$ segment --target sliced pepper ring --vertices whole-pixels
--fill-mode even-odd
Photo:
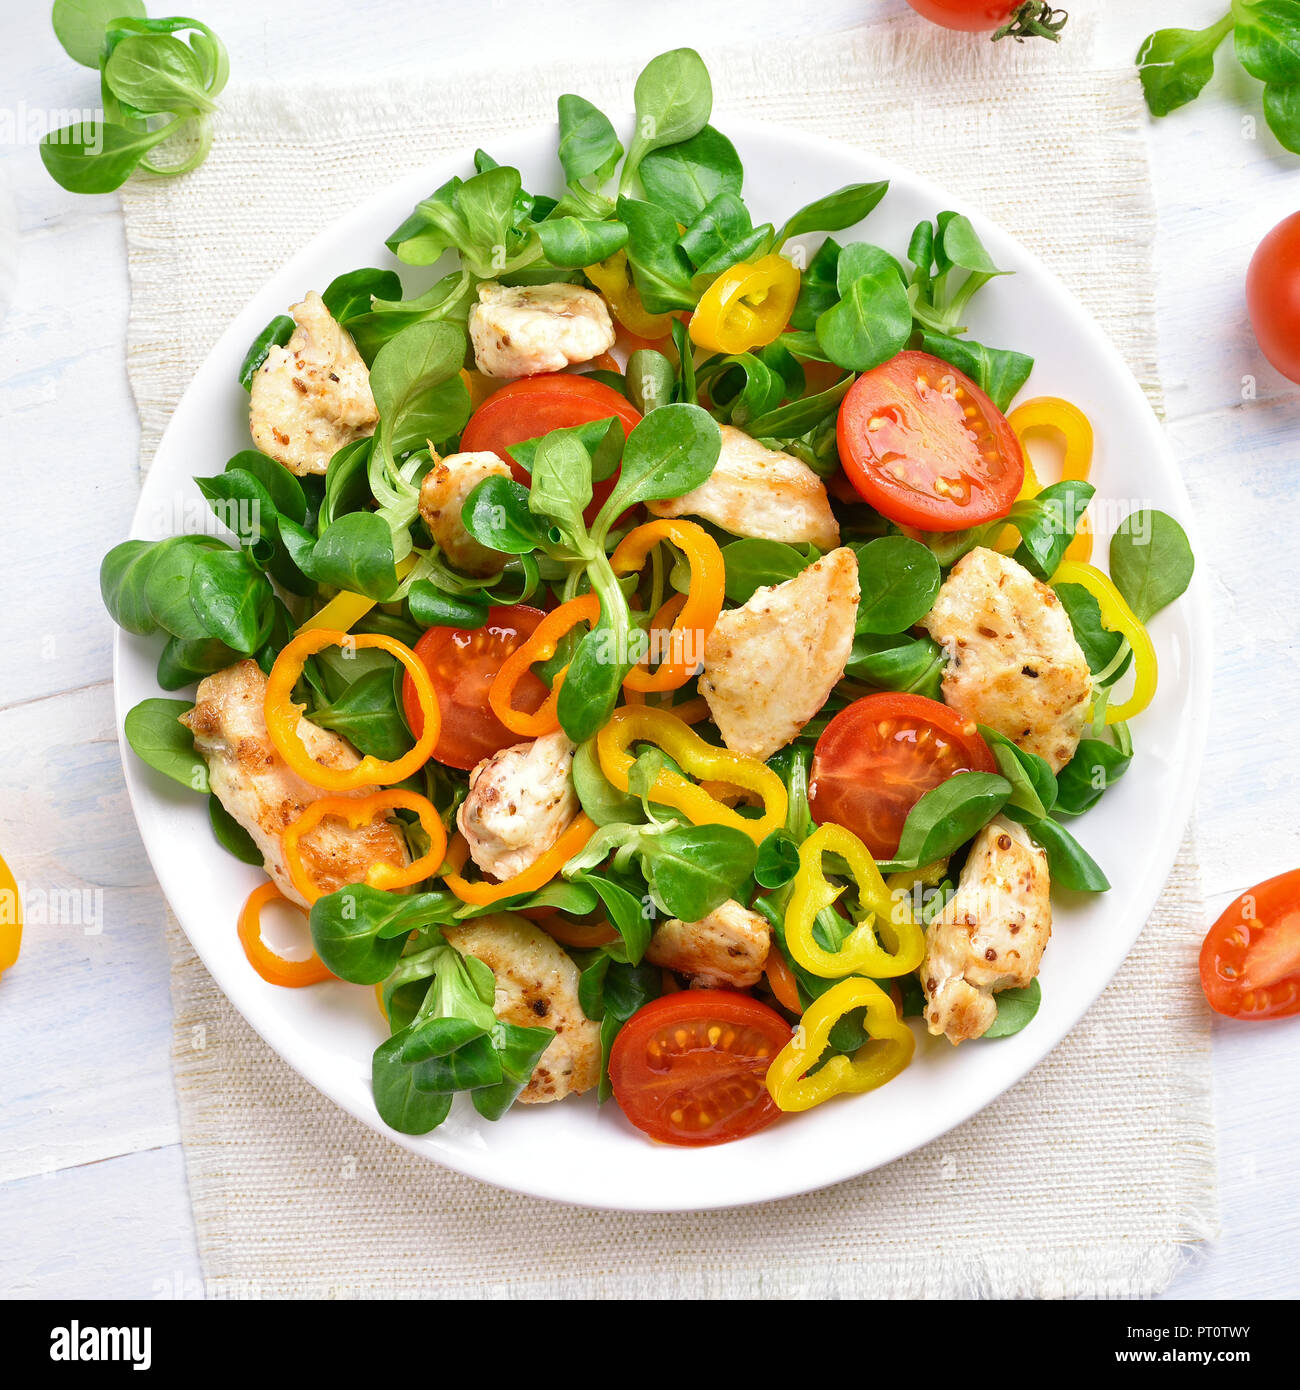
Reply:
[[[1128,641],[1133,653],[1134,683],[1132,692],[1127,700],[1118,705],[1108,704],[1105,713],[1105,723],[1111,724],[1130,719],[1145,709],[1154,697],[1158,681],[1158,663],[1153,643],[1146,629],[1108,576],[1090,564],[1067,560],[1060,565],[1049,583],[1053,586],[1062,583],[1075,583],[1089,591],[1098,602],[1103,626],[1122,634]]]
[[[618,544],[609,561],[616,576],[641,570],[651,549],[667,540],[683,552],[690,566],[690,586],[678,611],[673,611],[674,598],[662,606],[652,623],[653,628],[672,619],[666,642],[667,657],[653,673],[643,667],[634,667],[625,679],[624,687],[642,693],[663,692],[679,688],[695,673],[702,658],[704,646],[722,610],[724,597],[725,563],[719,546],[699,524],[681,519],[658,519],[635,528]],[[683,660],[678,651],[688,643],[694,644],[687,651],[695,656],[695,661]]]
[[[878,1088],[900,1073],[911,1062],[916,1040],[888,995],[870,980],[855,976],[838,982],[815,1000],[804,1013],[793,1038],[775,1058],[765,1077],[770,1096],[783,1113],[808,1110],[837,1094],[866,1092]],[[857,1008],[865,1008],[863,1027],[870,1039],[851,1058],[840,1053],[828,1060],[811,1075],[805,1075],[824,1054],[832,1027],[841,1018]]]
[[[734,355],[774,342],[785,328],[798,298],[801,279],[799,271],[790,260],[778,253],[771,253],[752,263],[739,263],[722,272],[704,292],[691,318],[689,331],[692,341],[708,351]]]
[[[315,953],[305,959],[295,960],[280,956],[267,945],[261,934],[261,912],[270,901],[277,900],[302,911],[299,905],[284,897],[275,883],[268,881],[253,890],[241,908],[237,924],[238,936],[247,958],[258,974],[270,984],[287,987],[303,987],[336,978]]]
[[[911,973],[923,962],[925,949],[923,929],[913,921],[906,897],[893,898],[866,846],[847,829],[833,822],[821,825],[799,848],[799,866],[785,918],[786,945],[797,963],[822,979],[862,973],[876,978],[891,978]],[[833,886],[824,875],[823,861],[826,854],[835,854],[846,861],[857,885],[860,901],[869,915],[856,926],[836,952],[826,951],[816,940],[812,931],[819,913],[834,904],[844,890]]]
[[[1007,419],[1021,444],[1025,465],[1025,477],[1016,501],[1034,498],[1042,489],[1025,443],[1030,433],[1055,432],[1065,444],[1061,473],[1062,480],[1087,480],[1090,471],[1094,447],[1094,433],[1088,417],[1073,403],[1057,397],[1037,397],[1022,403],[1010,412]],[[1087,562],[1091,558],[1094,538],[1086,509],[1065,554],[1066,559]],[[1001,540],[996,547],[1004,553],[1012,553],[1019,541],[1011,527],[1014,538]]]
[[[580,813],[551,846],[529,867],[511,878],[495,884],[484,881],[471,882],[460,874],[468,856],[468,846],[459,832],[453,839],[446,855],[449,871],[444,876],[445,883],[455,896],[464,902],[475,905],[489,905],[519,894],[537,891],[553,879],[567,860],[584,848],[597,827],[585,814]]]
[[[534,713],[517,709],[513,703],[515,688],[534,663],[553,657],[560,640],[580,622],[594,627],[600,616],[600,599],[592,592],[569,600],[547,614],[528,638],[507,657],[492,680],[488,697],[490,707],[502,725],[511,732],[536,739],[560,729],[557,710],[558,697],[567,671],[567,665],[556,674],[548,696]]]
[[[786,786],[775,772],[759,761],[743,754],[708,744],[679,718],[665,710],[647,706],[624,706],[616,710],[597,736],[597,756],[607,779],[620,791],[629,791],[629,773],[634,761],[630,748],[636,741],[657,745],[688,773],[700,779],[727,783],[757,794],[765,810],[760,820],[743,817],[708,794],[704,789],[671,768],[661,769],[648,795],[652,801],[679,809],[693,825],[720,824],[739,829],[759,843],[773,830],[784,824],[788,805]]]
[[[291,770],[311,785],[332,792],[343,792],[404,781],[427,761],[436,745],[441,726],[440,710],[429,674],[421,661],[407,646],[384,634],[348,634],[336,629],[317,628],[298,633],[280,652],[267,679],[264,708],[268,734],[274,747]],[[378,648],[395,657],[409,674],[424,717],[423,732],[411,750],[396,761],[382,761],[367,753],[354,768],[343,770],[326,768],[312,758],[297,729],[304,710],[291,697],[307,658],[331,646],[341,646],[347,643],[357,648]]]
[[[368,886],[387,891],[410,886],[436,874],[443,863],[447,844],[446,832],[436,808],[424,796],[401,789],[387,789],[359,798],[336,796],[321,798],[309,804],[282,833],[281,841],[287,869],[294,886],[309,904],[318,900],[323,893],[302,862],[300,839],[329,817],[342,819],[352,831],[372,822],[384,811],[402,809],[415,813],[430,840],[430,850],[404,868],[382,863],[369,865],[364,880]]]

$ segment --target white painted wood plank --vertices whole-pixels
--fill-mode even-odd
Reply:
[[[203,1293],[180,1145],[174,1145],[0,1185],[0,1228],[6,1233],[0,1244],[0,1299],[196,1298]]]
[[[171,1015],[161,896],[129,812],[114,734],[110,686],[101,686],[0,712],[0,843],[23,893],[27,921],[20,960],[0,978],[0,1049],[7,1061],[0,1069],[0,1179],[47,1172],[176,1141],[179,1135],[170,1063]]]

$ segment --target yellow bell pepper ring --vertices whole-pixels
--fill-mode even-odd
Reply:
[[[1038,397],[1021,403],[1006,416],[1021,445],[1025,466],[1025,476],[1016,501],[1023,501],[1036,497],[1042,488],[1026,446],[1026,438],[1033,433],[1054,432],[1064,443],[1061,479],[1086,480],[1090,471],[1094,446],[1093,430],[1087,416],[1071,402],[1055,397]],[[1093,544],[1091,524],[1086,511],[1079,521],[1064,558],[1085,562],[1091,559]],[[1013,526],[1004,530],[996,548],[1004,553],[1011,553],[1020,542]]]
[[[717,277],[703,294],[690,320],[689,330],[692,341],[704,350],[734,355],[774,342],[785,328],[794,309],[800,289],[800,273],[790,260],[773,252],[751,264],[743,263],[733,266]]]
[[[785,919],[786,945],[797,963],[822,979],[862,973],[877,978],[892,978],[914,972],[924,959],[924,937],[921,927],[913,921],[906,896],[892,896],[867,848],[854,834],[838,824],[828,823],[819,827],[799,848],[799,863]],[[827,951],[814,939],[813,928],[819,913],[833,904],[843,892],[826,879],[822,863],[826,854],[836,854],[847,862],[856,882],[862,906],[867,910],[867,917],[858,924],[836,952]]]
[[[639,292],[632,283],[626,250],[620,250],[606,260],[584,267],[583,272],[605,298],[614,317],[630,332],[638,337],[653,341],[664,338],[670,333],[673,319],[671,314],[653,314],[646,310]]]
[[[629,790],[629,773],[634,761],[630,748],[635,742],[651,743],[666,752],[682,768],[697,779],[721,782],[755,793],[763,806],[763,815],[758,819],[745,818],[710,795],[704,789],[672,769],[662,768],[649,794],[651,801],[678,809],[693,825],[718,824],[740,829],[757,843],[785,823],[788,801],[785,785],[774,771],[754,758],[709,744],[679,718],[664,709],[643,705],[619,707],[597,735],[597,756],[606,777],[620,792]]]
[[[20,950],[23,926],[21,898],[14,875],[4,860],[0,857],[0,975],[16,962]]]
[[[441,721],[440,707],[427,669],[413,652],[397,640],[382,634],[349,635],[335,629],[313,629],[299,633],[281,649],[268,677],[264,701],[264,712],[270,741],[292,771],[316,788],[337,793],[401,782],[418,770],[430,757],[439,737]],[[424,718],[423,732],[412,750],[393,762],[381,761],[368,753],[351,769],[327,768],[313,758],[298,732],[303,708],[292,701],[292,691],[309,657],[328,647],[347,643],[357,648],[378,647],[396,658],[410,675]]]
[[[766,1075],[767,1089],[777,1107],[784,1112],[805,1111],[838,1094],[855,1094],[873,1090],[893,1079],[911,1062],[916,1043],[910,1028],[899,1017],[892,1000],[879,986],[867,979],[853,977],[837,983],[810,1004],[791,1040],[775,1058]],[[863,1027],[870,1039],[853,1056],[835,1055],[811,1075],[806,1074],[824,1053],[832,1027],[841,1017],[858,1008],[865,1008]]]
[[[1049,581],[1053,587],[1062,583],[1078,584],[1088,590],[1098,602],[1102,624],[1109,629],[1121,633],[1128,641],[1133,653],[1134,683],[1129,699],[1119,704],[1107,704],[1104,722],[1111,724],[1130,719],[1145,709],[1154,697],[1158,681],[1158,665],[1154,646],[1147,631],[1109,577],[1092,565],[1066,559]]]

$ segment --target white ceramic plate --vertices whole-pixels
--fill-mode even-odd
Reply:
[[[819,1188],[892,1161],[968,1119],[1034,1067],[1078,1021],[1124,960],[1162,889],[1190,811],[1209,709],[1210,631],[1200,574],[1186,595],[1151,624],[1160,663],[1160,692],[1135,725],[1136,758],[1126,777],[1072,829],[1112,880],[1112,891],[1094,898],[1055,891],[1055,929],[1041,972],[1044,1002],[1033,1024],[1014,1037],[955,1049],[919,1028],[916,1061],[897,1079],[877,1093],[827,1104],[736,1144],[695,1150],[652,1145],[627,1123],[613,1102],[600,1109],[591,1096],[539,1107],[516,1106],[498,1123],[483,1122],[461,1096],[443,1126],[424,1138],[392,1135],[375,1114],[369,1081],[371,1051],[386,1034],[370,990],[341,983],[290,991],[266,984],[249,967],[234,932],[238,908],[263,875],[229,857],[212,839],[205,802],[151,771],[122,743],[126,781],[142,835],[163,890],[205,965],[229,998],[274,1050],[335,1103],[414,1152],[498,1186],[577,1204],[637,1210],[685,1210],[758,1202]],[[890,192],[860,234],[902,255],[913,224],[948,207],[968,212],[998,265],[1016,271],[979,292],[970,335],[1030,353],[1037,363],[1022,396],[1059,393],[1078,404],[1095,424],[1099,556],[1121,516],[1142,505],[1163,508],[1192,530],[1188,500],[1160,429],[1124,362],[1075,300],[1031,254],[972,209],[896,165],[818,138],[735,119],[721,121],[742,155],[754,219],[779,221],[804,202],[851,181],[890,178]],[[294,257],[238,314],[192,382],[169,424],[142,495],[132,535],[156,539],[204,512],[190,475],[217,473],[232,453],[249,446],[246,397],[235,380],[247,344],[271,317],[342,272],[361,265],[394,265],[382,242],[416,202],[453,174],[470,173],[469,156],[438,163],[368,199]],[[118,634],[115,664],[118,721],[138,701],[156,694],[157,641]],[[497,142],[491,153],[522,170],[525,188],[557,191],[556,131],[550,126]],[[426,272],[403,271],[409,294],[429,283]]]

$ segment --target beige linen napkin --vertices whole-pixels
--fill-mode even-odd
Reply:
[[[337,1109],[274,1056],[219,993],[176,925],[170,929],[181,1119],[204,1272],[216,1294],[633,1297],[770,1296],[1145,1295],[1169,1282],[1185,1245],[1211,1234],[1215,1216],[1208,1021],[1188,982],[1204,912],[1192,852],[1185,845],[1161,904],[1125,967],[1084,1021],[1026,1080],[962,1128],[896,1164],[825,1191],[763,1207],[689,1215],[623,1215],[567,1208],[495,1190],[410,1156]],[[890,25],[779,49],[706,55],[715,78],[720,126],[732,110],[887,152],[984,208],[1045,258],[1082,298],[1156,397],[1149,249],[1153,231],[1138,92],[1129,71],[1092,69],[1084,25],[1059,48],[984,44]],[[557,93],[577,90],[611,110],[627,109],[634,68],[621,64],[533,71],[510,80],[507,106],[501,78],[459,73],[453,85],[423,74],[366,87],[315,80],[310,88],[231,87],[208,163],[182,181],[131,183],[124,193],[132,286],[129,368],[141,415],[145,464],[181,392],[228,317],[285,257],[367,193],[437,154],[491,145],[493,136],[552,118]]]

